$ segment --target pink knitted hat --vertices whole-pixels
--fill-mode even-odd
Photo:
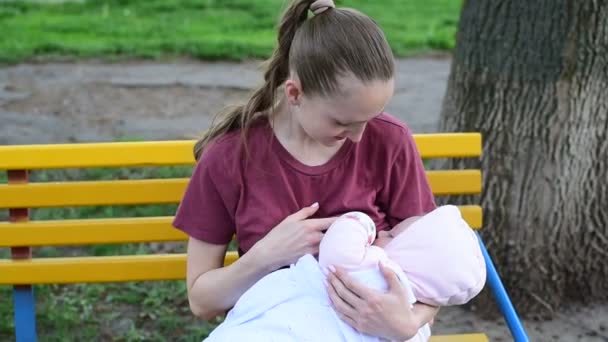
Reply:
[[[418,219],[387,244],[384,249],[390,259],[398,264],[404,271],[412,285],[416,298],[421,302],[436,306],[458,305],[466,303],[478,294],[485,285],[486,277],[486,265],[476,235],[462,217],[460,211],[456,206],[447,205],[440,207]]]

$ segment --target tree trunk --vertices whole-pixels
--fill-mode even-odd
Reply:
[[[608,1],[592,0],[519,0],[503,1],[469,0],[464,2],[448,86],[442,109],[440,130],[448,132],[479,131],[483,136],[483,192],[481,202],[484,209],[484,228],[482,235],[518,311],[528,317],[551,318],[556,309],[570,301],[605,301],[608,297],[608,14]],[[477,307],[496,307],[487,301],[493,300],[485,290],[476,302]],[[456,167],[472,167],[471,161],[458,160],[450,162]]]

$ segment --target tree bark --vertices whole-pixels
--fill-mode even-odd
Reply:
[[[481,161],[483,176],[483,192],[481,202],[484,209],[484,226],[482,236],[518,311],[528,317],[551,318],[557,309],[570,302],[606,301],[608,297],[608,17],[608,1],[592,0],[516,0],[504,1],[466,0],[463,5],[448,86],[442,109],[440,130],[447,132],[479,131],[483,137],[483,155]],[[485,290],[475,303],[477,307],[489,307],[491,298]],[[452,167],[472,167],[471,161],[457,160],[449,162]]]

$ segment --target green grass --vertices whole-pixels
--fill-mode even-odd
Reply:
[[[204,59],[227,59],[264,58],[270,54],[276,39],[275,27],[279,16],[287,2],[280,0],[221,0],[93,0],[84,2],[42,3],[23,1],[0,1],[0,63],[15,63],[34,59],[41,60],[49,59],[100,58],[111,60],[130,58],[161,58],[183,56]],[[403,56],[429,49],[449,49],[453,47],[461,1],[445,0],[424,1],[420,0],[345,0],[337,1],[338,6],[353,7],[373,17],[384,29],[396,55]]]
[[[38,334],[41,341],[197,341],[202,340],[220,321],[202,322],[193,317],[188,306],[184,281],[164,281],[162,282],[137,282],[109,284],[44,285],[35,287]],[[0,341],[14,341],[14,328],[12,306],[12,288],[4,286],[0,286]]]
[[[219,322],[206,323],[195,319],[188,308],[185,281],[163,281],[159,282],[138,282],[103,284],[49,285],[35,286],[37,324],[40,341],[201,341]],[[191,166],[175,167],[63,170],[32,172],[31,181],[62,181],[85,180],[163,178],[190,177]],[[64,208],[31,210],[32,219],[46,219],[174,215],[176,205],[149,205],[145,206],[129,206]],[[70,255],[117,255],[154,253],[153,244],[124,244],[120,245],[100,245],[84,247],[46,247],[33,249],[33,257],[54,257]],[[0,286],[0,341],[15,340],[12,301],[12,287]],[[185,252],[185,243],[180,243],[172,246],[172,252]],[[10,258],[9,249],[0,249],[0,258]],[[0,183],[7,183],[5,171],[0,173]],[[0,213],[0,220],[6,220],[8,215]]]

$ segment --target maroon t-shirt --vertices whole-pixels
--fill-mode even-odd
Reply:
[[[265,119],[261,119],[249,129],[247,137],[248,159],[240,139],[241,132],[231,132],[217,139],[207,147],[196,166],[172,224],[194,238],[215,244],[228,244],[236,233],[240,255],[246,252],[287,216],[315,202],[319,202],[320,207],[313,217],[326,217],[337,216],[349,211],[363,211],[374,220],[378,231],[388,229],[410,216],[425,214],[435,208],[435,202],[425,174],[422,162],[409,128],[390,115],[384,113],[368,122],[360,142],[354,143],[347,139],[337,153],[325,164],[318,166],[308,166],[295,159],[279,142]]]

